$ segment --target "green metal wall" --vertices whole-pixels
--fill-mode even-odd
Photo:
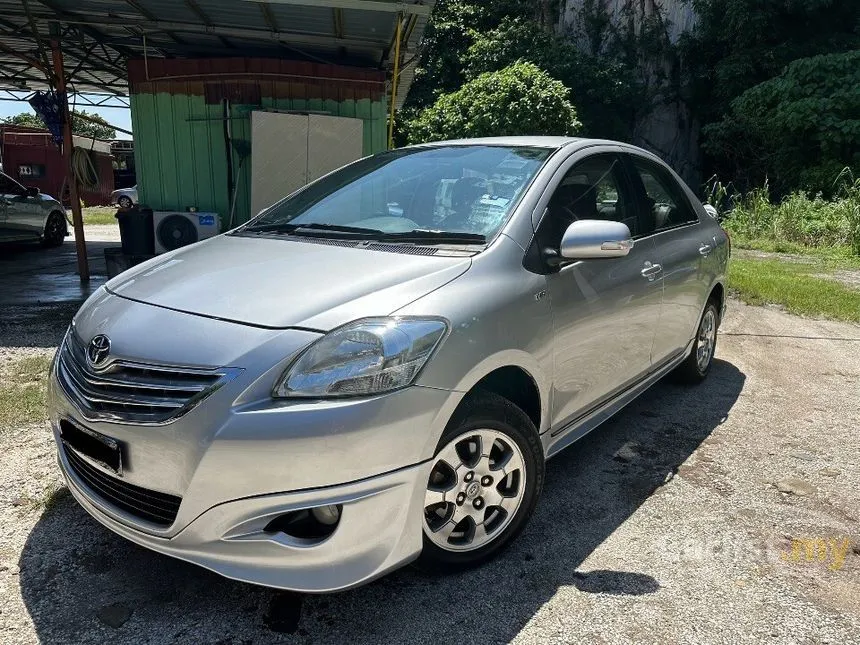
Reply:
[[[223,130],[223,106],[218,104],[207,104],[201,95],[173,93],[131,93],[131,114],[135,145],[135,161],[140,202],[156,210],[184,210],[191,205],[202,211],[213,211],[221,214],[222,228],[227,229],[230,210],[227,179],[227,160]],[[263,97],[261,107],[238,105],[231,107],[232,140],[245,140],[250,144],[250,113],[252,109],[262,109],[323,111],[335,116],[360,118],[364,120],[363,154],[371,154],[387,148],[386,109],[384,102],[367,99],[341,101],[317,99],[274,99]],[[245,222],[250,216],[250,154],[245,160],[238,175],[236,203],[233,225]],[[239,155],[233,152],[233,170],[235,175],[240,162]]]

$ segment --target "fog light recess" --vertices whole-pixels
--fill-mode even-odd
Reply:
[[[317,543],[326,539],[337,529],[342,513],[342,505],[326,505],[305,509],[292,511],[276,517],[266,525],[264,531],[272,533],[282,533],[293,538],[311,543]]]

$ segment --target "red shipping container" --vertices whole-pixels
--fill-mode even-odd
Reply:
[[[66,183],[67,173],[63,157],[59,149],[48,132],[40,129],[11,125],[0,125],[0,162],[5,173],[26,186],[36,187],[42,192],[60,200]],[[97,186],[81,186],[80,195],[85,206],[110,205],[110,194],[114,189],[113,157],[110,153],[110,142],[84,137],[74,136],[74,146],[87,150],[98,177]]]

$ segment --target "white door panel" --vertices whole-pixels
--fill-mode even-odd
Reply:
[[[307,183],[307,160],[308,120],[307,115],[284,114],[256,111],[251,114],[251,137],[252,141],[251,170],[251,215],[255,216],[262,209],[269,206]]]
[[[252,142],[252,215],[318,178],[363,156],[363,121],[359,119],[324,115],[286,114],[254,111],[251,118]]]
[[[309,115],[308,156],[308,182],[313,181],[338,168],[362,157],[363,143],[363,123],[361,119],[315,115]]]

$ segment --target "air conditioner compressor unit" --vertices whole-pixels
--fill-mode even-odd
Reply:
[[[220,216],[216,213],[202,212],[154,211],[153,216],[154,238],[156,254],[160,254],[206,239],[216,236],[220,233]]]

